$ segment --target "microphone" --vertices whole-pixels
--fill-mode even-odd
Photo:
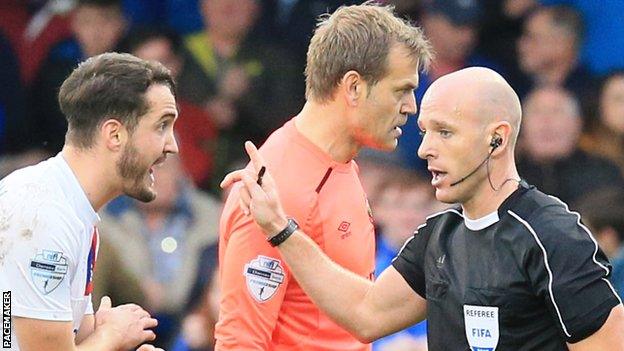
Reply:
[[[450,186],[456,186],[456,185],[461,183],[476,173],[490,158],[492,154],[495,150],[497,148],[501,145],[503,141],[501,137],[500,136],[496,136],[491,139],[490,145],[492,148],[491,150],[484,160],[471,172],[470,173],[459,180],[450,184]]]

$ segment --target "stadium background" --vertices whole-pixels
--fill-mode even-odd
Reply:
[[[181,153],[156,172],[158,199],[150,204],[139,204],[122,196],[102,211],[102,243],[96,270],[95,302],[103,295],[110,295],[115,303],[136,302],[160,318],[157,344],[171,350],[212,350],[212,330],[217,317],[219,290],[215,280],[218,227],[222,193],[216,185],[226,172],[245,163],[242,142],[249,139],[261,144],[269,133],[297,113],[304,100],[304,67],[306,50],[317,16],[343,5],[362,1],[313,0],[1,0],[0,11],[0,176],[58,153],[63,143],[66,123],[57,106],[56,95],[61,82],[82,59],[108,51],[122,51],[163,62],[177,77],[180,117],[176,130]],[[441,75],[470,65],[492,67],[508,79],[523,101],[524,117],[517,157],[521,176],[544,191],[560,197],[581,213],[614,265],[613,282],[619,292],[624,291],[624,252],[621,247],[624,231],[624,0],[387,0],[381,2],[395,5],[398,12],[423,26],[438,56],[430,72],[421,74],[421,84],[415,93],[419,102],[428,84]],[[364,149],[358,160],[376,222],[378,239],[377,270],[381,271],[424,217],[444,206],[434,200],[425,166],[415,155],[420,139],[414,118],[410,119],[396,152],[387,155]],[[376,350],[426,350],[423,324],[373,344]]]

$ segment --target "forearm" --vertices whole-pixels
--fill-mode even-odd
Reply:
[[[95,328],[95,320],[93,314],[86,314],[83,318],[81,325],[76,335],[75,340],[76,344],[80,344],[90,336],[94,332]]]
[[[96,331],[91,334],[79,344],[75,347],[77,351],[114,351],[118,349],[110,344],[110,340],[106,336],[104,332],[100,331]]]
[[[375,320],[365,307],[366,296],[373,286],[372,282],[343,268],[328,258],[314,242],[299,230],[278,247],[282,256],[299,284],[316,305],[341,326],[363,341],[369,341],[372,331],[375,327]]]

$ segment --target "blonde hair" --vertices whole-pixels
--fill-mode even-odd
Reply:
[[[374,85],[387,74],[387,65],[389,51],[393,45],[400,44],[408,50],[412,59],[419,64],[419,69],[426,69],[432,58],[432,49],[420,28],[396,16],[392,6],[384,6],[368,1],[361,5],[343,6],[330,15],[321,15],[307,52],[306,79],[306,99],[324,102],[331,99],[335,89],[345,73],[351,70],[357,71],[368,84]]]

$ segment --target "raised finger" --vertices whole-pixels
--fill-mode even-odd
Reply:
[[[241,169],[241,170],[232,171],[226,175],[220,184],[220,187],[224,189],[228,187],[234,183],[241,180],[241,173],[245,172],[246,170],[245,169]]]
[[[245,149],[250,158],[253,168],[256,173],[263,167],[261,166],[266,166],[263,158],[254,144],[250,141],[246,141],[245,144]]]

